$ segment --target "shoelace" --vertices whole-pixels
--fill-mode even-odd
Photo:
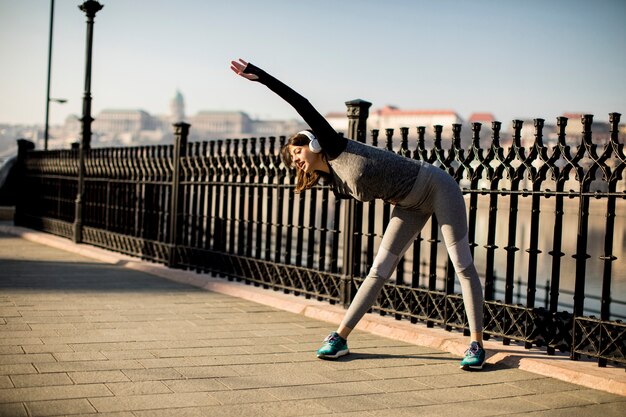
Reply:
[[[327,336],[324,341],[325,342],[332,344],[338,340],[339,340],[339,336],[335,334],[331,334]]]
[[[472,343],[465,353],[466,356],[477,356],[481,348],[480,347],[478,344]]]

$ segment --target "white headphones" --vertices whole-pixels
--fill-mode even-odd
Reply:
[[[319,153],[323,150],[317,139],[315,135],[311,132],[307,130],[304,130],[297,133],[303,135],[307,136],[310,140],[309,145],[309,149],[314,153]]]

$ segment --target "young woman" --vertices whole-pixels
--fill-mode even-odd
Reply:
[[[460,281],[472,339],[461,365],[462,369],[482,369],[485,358],[482,335],[483,313],[483,296],[481,284],[472,259],[469,245],[465,203],[458,185],[445,171],[421,161],[414,160],[355,141],[349,140],[338,134],[313,106],[302,96],[283,83],[259,68],[240,59],[231,63],[231,69],[241,77],[263,84],[290,104],[302,117],[311,129],[293,135],[281,151],[285,164],[297,170],[296,192],[312,188],[323,175],[330,180],[335,193],[349,196],[364,202],[379,198],[394,205],[392,215],[369,273],[357,292],[339,328],[325,339],[323,346],[316,352],[319,358],[337,358],[349,353],[347,338],[359,321],[375,302],[386,281],[390,278],[399,261],[430,217],[435,214],[440,225],[448,252]]]

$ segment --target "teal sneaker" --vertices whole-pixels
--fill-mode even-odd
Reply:
[[[485,351],[477,342],[473,341],[470,345],[468,349],[466,350],[464,359],[461,361],[460,368],[465,370],[474,369],[478,370],[482,369],[485,361]]]
[[[347,344],[347,340],[340,337],[338,333],[332,332],[324,339],[324,343],[322,347],[317,350],[317,357],[323,359],[336,359],[349,353],[348,345]]]

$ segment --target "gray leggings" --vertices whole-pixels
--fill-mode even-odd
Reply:
[[[471,254],[469,245],[465,203],[459,186],[449,174],[439,168],[425,163],[421,168],[416,181],[408,196],[394,207],[390,221],[385,231],[377,254],[368,275],[358,290],[341,324],[352,329],[375,302],[386,281],[390,278],[401,259],[430,217],[435,214],[441,229],[448,253],[460,282],[463,295],[464,304],[471,332],[481,332],[483,327],[483,296],[481,284]]]

